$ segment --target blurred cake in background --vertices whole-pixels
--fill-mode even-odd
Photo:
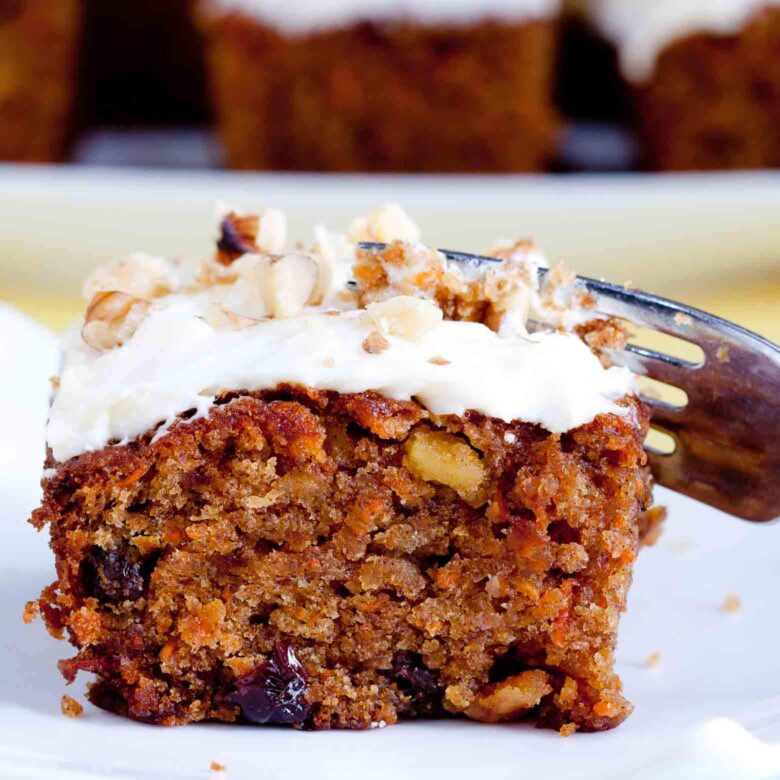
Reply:
[[[89,124],[122,126],[133,125],[192,124],[203,122],[208,114],[203,64],[203,43],[192,16],[195,0],[158,0],[154,3],[135,0],[85,0],[85,41],[82,78],[82,98],[84,121]]]
[[[780,0],[583,0],[592,27],[615,49],[615,60],[623,78],[633,93],[637,126],[648,166],[664,170],[724,169],[780,167]]]
[[[31,162],[57,160],[62,156],[70,127],[70,117],[76,89],[76,69],[81,10],[81,0],[3,0],[0,4],[0,129],[0,160]]]
[[[417,2],[354,0],[296,4],[279,0],[200,0],[200,12],[207,38],[207,62],[218,122],[229,164],[234,168],[349,171],[534,171],[543,169],[555,151],[558,123],[552,97],[560,0],[421,0]]]

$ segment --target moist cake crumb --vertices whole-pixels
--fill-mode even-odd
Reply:
[[[559,734],[563,737],[568,737],[573,735],[578,729],[578,725],[575,723],[566,723],[561,726],[559,730]]]
[[[63,715],[70,718],[79,718],[83,713],[83,706],[77,701],[68,695],[64,695],[61,700],[61,710]]]
[[[740,611],[742,607],[740,597],[736,594],[732,593],[727,595],[722,604],[721,608],[723,612],[730,613],[736,613]]]
[[[26,625],[32,623],[38,616],[40,612],[39,600],[32,600],[27,602],[23,611],[23,621]]]

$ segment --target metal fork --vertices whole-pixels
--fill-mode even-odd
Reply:
[[[683,408],[663,401],[643,396],[651,414],[651,425],[674,439],[675,450],[668,454],[647,446],[650,463],[657,483],[748,521],[767,522],[780,518],[780,347],[733,323],[694,308],[664,298],[580,276],[577,283],[596,298],[596,311],[699,345],[705,356],[700,364],[629,343],[622,360],[637,373],[683,389],[689,400]],[[495,258],[441,249],[447,260],[476,266],[499,262]],[[384,244],[362,243],[361,248],[371,251],[382,250]]]

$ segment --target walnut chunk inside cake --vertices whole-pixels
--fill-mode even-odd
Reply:
[[[490,723],[525,718],[567,732],[612,729],[631,712],[613,668],[617,630],[639,545],[657,524],[643,443],[648,421],[626,369],[603,365],[585,339],[601,348],[619,343],[617,324],[598,319],[562,270],[540,287],[537,250],[524,243],[498,249],[491,269],[459,269],[418,243],[392,239],[392,220],[379,213],[388,248],[370,254],[356,250],[354,241],[319,231],[313,249],[260,251],[281,222],[222,212],[217,253],[191,275],[144,256],[99,272],[85,286],[93,305],[67,338],[65,363],[51,415],[44,501],[31,520],[38,529],[49,525],[58,578],[38,599],[50,633],[71,640],[77,654],[59,665],[69,682],[82,670],[96,675],[89,692],[92,703],[138,720],[169,725],[210,719],[316,728],[369,728],[401,719],[462,716]],[[118,306],[103,329],[85,328],[105,294],[123,294],[144,303]]]

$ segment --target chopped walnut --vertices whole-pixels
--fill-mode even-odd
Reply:
[[[408,296],[398,296],[385,301],[368,304],[362,320],[369,326],[373,326],[387,334],[414,341],[421,339],[431,330],[441,323],[443,316],[442,311],[432,302]]]
[[[281,255],[273,255],[263,259],[265,263],[260,266],[261,289],[269,315],[276,318],[287,318],[295,316],[301,312],[306,304],[310,302],[317,289],[320,272],[320,267],[311,255],[300,253],[292,253]]]
[[[232,211],[222,218],[219,227],[220,233],[217,243],[217,253],[216,258],[218,262],[224,265],[228,265],[238,258],[245,254],[252,253],[258,251],[258,246],[256,241],[259,229],[259,217],[255,215],[244,216]]]
[[[79,718],[83,713],[83,706],[77,701],[68,695],[64,695],[61,700],[61,710],[63,715],[72,718]]]
[[[375,355],[383,352],[389,348],[390,344],[386,338],[380,333],[377,331],[371,331],[362,344],[363,350],[369,354]]]
[[[361,242],[369,242],[388,243],[392,241],[417,242],[420,240],[420,230],[400,205],[395,203],[387,203],[374,210],[366,217],[360,217],[353,220],[348,230],[348,240],[354,244]]]
[[[168,294],[178,289],[180,285],[179,275],[174,266],[165,259],[141,253],[137,253],[97,269],[87,278],[82,287],[82,297],[88,301],[92,301],[98,293],[117,291],[134,297],[151,299]]]
[[[93,298],[87,310],[81,333],[83,339],[88,345],[100,350],[107,350],[120,346],[133,335],[149,311],[149,302],[140,298],[117,291],[98,292]]]
[[[443,431],[435,431],[425,428],[420,428],[412,433],[405,447],[404,465],[416,476],[426,481],[439,483],[450,487],[467,502],[475,506],[481,506],[486,500],[484,492],[485,468],[480,455],[468,443],[454,435]]]
[[[540,703],[543,697],[553,692],[550,682],[550,675],[542,670],[529,670],[499,682],[485,686],[466,711],[467,716],[479,721],[493,723],[515,719]]]

